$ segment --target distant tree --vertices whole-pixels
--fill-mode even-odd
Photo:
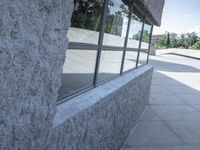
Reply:
[[[132,35],[132,39],[136,40],[140,40],[141,31],[140,31],[137,33]]]
[[[178,47],[178,35],[175,33],[170,33],[170,46],[175,48]]]
[[[192,33],[188,33],[186,34],[188,39],[189,46],[191,46],[195,44],[198,40],[198,38],[197,33],[193,32]]]
[[[164,35],[161,37],[159,39],[156,44],[156,47],[160,49],[161,48],[167,48],[167,46],[168,44],[168,47],[175,48],[186,48],[186,49],[190,48],[194,48],[195,43],[197,43],[197,44],[196,47],[198,47],[198,40],[200,40],[200,39],[197,34],[198,33],[193,32],[192,33],[188,33],[179,35],[175,33],[170,33],[166,35]]]
[[[192,47],[192,49],[195,49],[200,50],[200,41],[197,41]]]
[[[150,43],[149,42],[149,40],[150,34],[148,30],[144,30],[143,33],[142,38],[142,42]],[[139,32],[133,35],[132,38],[132,39],[136,40],[140,40],[141,31],[139,31]]]
[[[169,48],[170,46],[170,34],[169,32],[167,36],[166,47]]]
[[[161,49],[166,48],[166,42],[167,36],[165,35],[161,36],[163,37],[159,37],[161,38],[157,41],[156,46],[157,49]]]
[[[148,43],[149,43],[150,34],[148,30],[144,30],[143,32],[142,41]]]

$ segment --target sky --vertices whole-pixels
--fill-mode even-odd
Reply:
[[[167,31],[170,32],[174,32],[179,34],[183,33],[192,32],[194,31],[199,32],[199,36],[200,34],[200,0],[165,0],[165,4],[163,12],[162,21],[161,27],[154,27],[154,31],[153,34],[163,34]]]

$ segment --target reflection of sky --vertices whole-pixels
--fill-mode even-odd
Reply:
[[[151,26],[147,24],[146,24],[144,26],[144,30],[148,31],[150,34]]]
[[[115,12],[121,11],[120,5],[121,6],[123,4],[126,6],[121,0],[112,0],[114,5],[112,6],[114,7],[110,7],[110,5],[108,5],[109,11],[110,9],[110,14],[115,14]],[[129,8],[127,7],[126,7],[127,9]]]
[[[110,14],[115,14],[117,12],[122,11],[120,7],[122,4],[125,4],[121,1],[117,0],[113,0],[113,5],[114,3],[113,7],[112,7],[108,5],[108,9],[109,7]],[[127,19],[126,14],[124,15],[123,13],[123,20],[122,33],[121,37],[125,37],[127,28],[128,21],[128,17]],[[127,9],[129,8],[127,7],[126,7]]]
[[[137,34],[140,30],[141,32],[142,24],[142,23],[138,21],[134,20],[131,21],[131,22],[129,34],[129,37],[131,37],[135,34]],[[121,10],[120,6],[125,3],[121,2],[123,1],[115,0],[113,0],[114,6],[112,7],[109,6],[110,14],[115,14],[115,12],[121,11]],[[121,36],[124,37],[126,36],[126,34],[128,23],[128,17],[124,16],[123,19],[122,34]],[[147,28],[148,30],[148,25]],[[128,7],[127,8],[128,10]]]
[[[137,34],[140,30],[141,32],[142,27],[142,23],[138,21],[134,20],[132,20],[131,23],[129,33],[129,37],[131,37],[135,34]],[[128,18],[126,17],[124,17],[123,21],[122,36],[123,37],[127,36],[126,35],[126,33],[128,22]],[[148,26],[147,27],[148,29]]]
[[[135,34],[137,34],[140,30],[141,32],[142,27],[142,23],[138,21],[134,20],[131,20],[131,24],[130,28],[129,37],[131,37]]]

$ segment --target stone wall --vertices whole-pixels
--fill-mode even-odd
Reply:
[[[62,70],[68,45],[68,41],[66,36],[70,25],[70,19],[73,8],[73,0],[1,0],[0,3],[0,97],[0,149],[5,150],[21,150],[68,149],[94,150],[103,149],[116,149],[120,146],[134,124],[142,112],[148,99],[149,93],[152,70],[149,66],[143,67],[138,70],[121,77],[76,98],[56,107],[56,102],[60,85]]]
[[[50,150],[56,150],[60,149],[67,150],[118,150],[128,135],[130,131],[137,122],[145,107],[148,102],[150,92],[151,80],[153,70],[151,66],[147,65],[113,80],[107,83],[89,91],[66,102],[57,106],[57,110],[53,122],[53,127],[51,130],[48,138],[49,138],[47,149]]]
[[[150,20],[150,22],[154,23],[155,25],[159,25],[159,26],[161,25],[161,21],[163,9],[165,2],[165,0],[137,0],[143,3],[144,7],[143,9],[142,7],[142,10],[146,9],[144,10],[148,12],[146,13]]]
[[[62,69],[65,57],[65,53],[68,45],[66,34],[70,23],[71,14],[72,12],[73,0],[1,0],[0,3],[0,150],[43,150],[47,144],[46,140],[48,135],[49,130],[52,126],[52,121],[55,114],[55,104],[57,99],[58,91],[60,84]]]

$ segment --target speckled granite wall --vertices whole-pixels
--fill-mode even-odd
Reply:
[[[144,1],[145,5],[151,14],[152,16],[160,27],[161,24],[161,21],[163,9],[164,8],[165,0],[142,0],[140,1]]]
[[[73,4],[73,0],[0,0],[0,150],[64,150],[108,150],[117,149],[122,143],[142,112],[148,100],[152,71],[151,66],[146,66],[103,85],[56,107],[56,102],[60,85],[61,75],[68,43],[66,35],[69,27]]]
[[[141,10],[141,11],[145,9],[146,12],[148,17],[151,17],[148,19],[152,20],[150,21],[156,25],[160,26],[161,24],[162,14],[165,2],[165,0],[137,0],[135,1],[139,1],[144,5],[142,9]]]
[[[118,150],[139,118],[148,102],[150,91],[152,72],[153,70],[151,66],[147,65],[113,80],[105,84],[94,89],[57,106],[57,111],[53,123],[53,127],[50,132],[49,136],[47,149],[50,150],[112,150]]]
[[[47,144],[46,140],[48,135],[49,130],[52,126],[52,121],[55,114],[55,105],[60,84],[60,74],[61,74],[67,48],[67,32],[70,22],[73,4],[73,0],[0,0],[0,150],[43,150]]]

